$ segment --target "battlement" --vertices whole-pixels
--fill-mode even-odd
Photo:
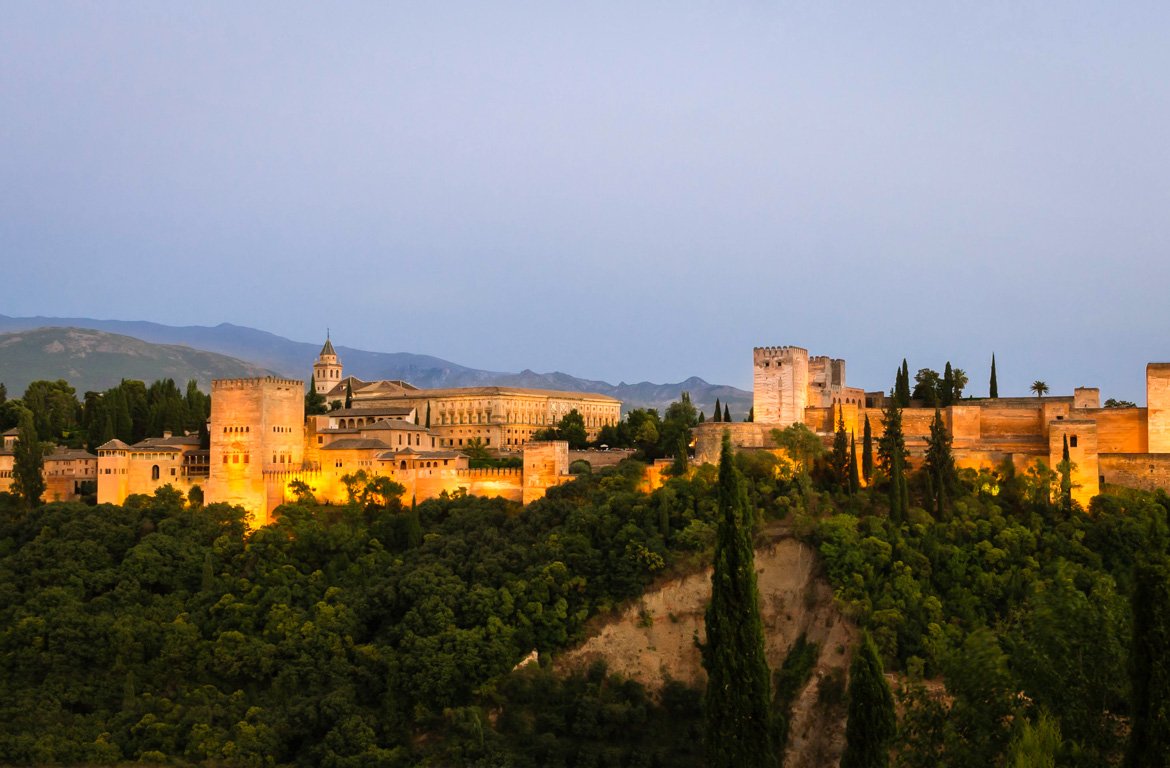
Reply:
[[[757,347],[753,348],[754,357],[757,359],[764,357],[772,358],[790,356],[797,354],[808,357],[808,350],[801,347],[789,345],[784,346],[773,346]]]
[[[233,379],[218,379],[212,381],[212,391],[223,390],[238,390],[259,388],[265,385],[292,386],[304,389],[304,380],[288,379],[268,376],[264,377]]]
[[[511,467],[509,468],[459,468],[455,470],[456,476],[462,479],[473,479],[488,478],[497,479],[504,478],[516,480],[518,482],[523,478],[523,469]]]

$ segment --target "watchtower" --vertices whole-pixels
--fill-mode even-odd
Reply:
[[[240,505],[249,511],[253,528],[268,523],[268,514],[265,472],[300,469],[303,463],[304,443],[304,382],[299,380],[266,377],[247,379],[214,380],[212,384],[210,431],[210,469],[207,491],[207,501]]]
[[[328,336],[326,341],[313,367],[314,386],[317,393],[325,395],[342,381],[342,366]]]
[[[754,418],[757,423],[774,424],[785,427],[797,422],[803,422],[805,410],[808,404],[809,354],[806,349],[793,346],[759,347],[753,349],[754,374],[753,391]]]

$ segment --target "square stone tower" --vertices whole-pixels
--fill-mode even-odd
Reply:
[[[807,349],[791,346],[759,347],[753,349],[754,378],[753,385],[754,419],[756,423],[773,424],[784,427],[804,420],[805,410],[808,404],[809,356]]]
[[[205,500],[239,505],[248,510],[250,526],[257,527],[269,523],[265,472],[301,469],[304,453],[304,381],[265,377],[266,378],[218,380],[212,381],[210,432],[210,471]]]
[[[1170,453],[1170,363],[1149,363],[1146,370],[1147,390],[1148,436],[1148,452],[1153,453]]]

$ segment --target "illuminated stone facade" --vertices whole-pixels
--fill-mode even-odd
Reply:
[[[582,416],[589,439],[595,440],[603,426],[617,424],[621,418],[621,401],[601,394],[500,386],[430,389],[420,389],[402,381],[364,381],[355,377],[342,377],[341,363],[328,340],[313,368],[331,376],[325,380],[338,382],[323,394],[327,402],[345,402],[348,389],[352,394],[352,407],[344,409],[347,418],[361,418],[362,410],[396,408],[415,411],[414,422],[428,426],[440,438],[440,446],[447,448],[467,447],[474,439],[491,450],[518,451],[539,431],[552,427],[574,409]]]
[[[1064,441],[1068,440],[1075,499],[1085,506],[1104,483],[1136,487],[1170,489],[1170,364],[1152,362],[1147,368],[1147,408],[1101,408],[1098,388],[1077,388],[1071,396],[977,399],[965,400],[939,411],[953,437],[953,452],[959,467],[996,469],[1007,461],[1023,472],[1041,461],[1051,469],[1062,460]],[[810,356],[803,347],[760,347],[753,350],[755,423],[706,423],[696,429],[696,461],[717,461],[722,433],[729,430],[734,444],[742,448],[774,448],[771,431],[801,422],[828,440],[840,418],[860,443],[864,422],[868,417],[875,440],[882,432],[884,395],[846,386],[844,360]],[[911,407],[902,410],[903,428],[912,464],[923,461],[935,408]]]

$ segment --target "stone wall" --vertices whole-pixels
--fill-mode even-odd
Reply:
[[[1100,482],[1105,485],[1118,485],[1149,490],[1170,488],[1170,453],[1160,454],[1101,454],[1099,464]]]

